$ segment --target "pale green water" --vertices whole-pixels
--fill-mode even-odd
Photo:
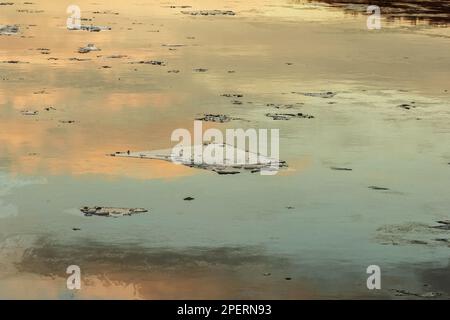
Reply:
[[[44,14],[28,17],[8,7],[7,22],[38,25],[22,31],[27,37],[1,36],[0,60],[18,59],[30,64],[1,64],[0,115],[3,125],[0,130],[0,234],[2,240],[0,284],[0,298],[133,298],[366,298],[393,297],[392,289],[406,289],[416,292],[438,291],[449,297],[449,244],[433,240],[448,237],[448,232],[407,234],[410,239],[426,239],[426,245],[401,242],[394,246],[377,229],[386,225],[420,223],[433,226],[436,220],[449,219],[450,198],[448,194],[450,177],[448,72],[450,67],[448,29],[394,24],[375,32],[365,29],[365,17],[349,17],[336,10],[321,7],[302,12],[302,5],[235,3],[228,5],[239,13],[236,17],[187,17],[161,4],[150,4],[145,12],[138,5],[105,7],[80,4],[88,12],[101,8],[120,12],[119,16],[97,15],[98,25],[111,25],[114,30],[97,33],[70,32],[64,29],[66,4],[57,7],[43,2]],[[119,150],[151,150],[171,147],[170,134],[175,128],[192,128],[194,117],[207,112],[227,114],[248,119],[214,127],[280,128],[280,157],[289,163],[289,169],[272,176],[245,174],[226,176],[149,160],[115,159],[104,155]],[[113,219],[81,216],[77,208],[88,205],[148,208],[149,214]],[[266,103],[297,103],[305,103],[297,111],[315,115],[314,119],[271,120],[263,115],[268,112],[286,112],[268,107]],[[74,293],[65,288],[65,268],[72,263],[80,266],[86,278],[82,290]],[[366,268],[373,263],[382,269],[382,290],[377,292],[366,290]],[[338,92],[333,99],[306,97],[291,92]],[[166,60],[167,67],[128,64],[143,59]],[[83,55],[75,51],[91,41],[103,50]],[[243,105],[234,105],[221,93],[243,93]],[[40,110],[38,117],[19,114],[23,108]],[[167,43],[186,45],[174,51],[160,45]],[[414,101],[417,107],[408,111],[397,106]],[[67,62],[68,57],[91,58],[85,62]],[[33,48],[50,48],[51,55],[42,55]],[[121,59],[105,58],[113,53],[129,55]],[[353,171],[334,171],[329,167],[350,167]],[[197,8],[223,8],[206,2]],[[389,191],[371,190],[369,186],[389,187]],[[208,68],[207,73],[194,73],[193,68]],[[50,104],[58,110],[51,112],[41,110]],[[62,124],[57,120],[75,120],[75,124]],[[185,196],[196,197],[193,201],[182,201]],[[44,89],[48,94],[32,94]],[[181,70],[175,74],[166,71]]]

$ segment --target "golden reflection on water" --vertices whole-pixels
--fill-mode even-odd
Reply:
[[[439,112],[435,127],[445,132],[446,115],[444,106],[448,60],[447,29],[420,29],[416,35],[401,22],[398,33],[388,25],[379,33],[366,33],[364,16],[347,17],[342,10],[299,1],[236,1],[224,3],[218,0],[196,1],[191,9],[233,9],[239,14],[233,17],[189,17],[158,2],[139,0],[131,2],[77,0],[84,18],[94,18],[93,24],[111,26],[112,30],[96,33],[68,31],[65,26],[67,6],[73,2],[47,0],[28,5],[1,6],[2,23],[20,24],[20,35],[0,37],[0,169],[13,175],[102,175],[110,179],[129,177],[137,179],[172,178],[197,174],[198,170],[160,161],[108,157],[114,151],[165,149],[171,147],[170,134],[177,128],[191,129],[195,116],[207,112],[232,114],[242,112],[244,117],[255,122],[230,124],[236,126],[281,127],[286,138],[289,169],[278,174],[284,176],[312,167],[317,159],[299,147],[313,148],[316,156],[330,166],[359,157],[370,178],[389,178],[392,171],[386,171],[375,160],[391,152],[399,158],[391,168],[404,167],[402,155],[408,159],[417,155],[416,140],[425,145],[434,139],[431,122],[418,129],[416,114],[401,115],[395,105],[408,100],[398,92],[405,87],[427,96],[443,98],[418,108],[421,117],[432,117]],[[161,269],[146,273],[133,268],[121,270],[122,264],[117,262],[99,266],[92,264],[92,271],[84,279],[82,291],[73,296],[79,298],[155,299],[160,298],[220,298],[240,295],[253,298],[315,298],[317,288],[304,279],[294,279],[287,284],[279,274],[277,280],[261,276],[266,270],[250,265],[235,269],[218,267],[195,277],[186,271],[168,273]],[[0,296],[27,298],[58,298],[67,296],[63,268],[57,268],[59,273],[48,276],[32,269],[37,265],[31,262],[20,275],[13,270],[1,280]],[[298,122],[274,123],[264,118],[265,105],[270,102],[305,102],[305,109],[317,115],[317,122]],[[334,109],[322,101],[313,101],[298,96],[288,98],[286,93],[302,90],[316,91],[339,89],[338,102]],[[392,100],[381,100],[387,91],[373,94],[352,93],[354,83],[363,87],[371,86],[391,89]],[[245,91],[244,104],[236,108],[219,94]],[[80,54],[76,49],[92,42],[102,51]],[[162,60],[168,64],[164,67],[130,63],[141,60]],[[230,125],[204,123],[204,129],[215,127],[225,129]],[[21,110],[37,110],[37,116],[22,115]],[[44,11],[40,13],[17,12],[17,8]],[[163,44],[185,44],[172,51]],[[194,73],[193,68],[209,68],[207,73]],[[437,143],[435,154],[444,154]],[[310,181],[320,181],[321,176],[313,176]],[[105,14],[92,14],[97,11],[111,10]],[[298,185],[292,185],[295,199]],[[18,64],[2,62],[16,59]],[[125,55],[119,59],[110,55]],[[386,118],[397,119],[392,124]],[[424,31],[433,36],[425,38]],[[20,260],[10,264],[17,267]],[[171,69],[181,73],[167,73]]]
[[[1,36],[0,61],[17,60],[24,63],[0,65],[3,79],[0,91],[0,101],[3,120],[0,135],[5,166],[12,172],[31,174],[74,174],[94,173],[145,178],[179,176],[193,173],[190,169],[154,161],[146,162],[109,158],[104,155],[116,151],[162,149],[171,147],[170,134],[175,128],[190,128],[195,115],[204,110],[227,113],[228,106],[210,99],[211,92],[217,97],[220,92],[245,90],[264,95],[271,91],[289,91],[288,87],[295,85],[290,78],[271,80],[264,65],[282,59],[286,48],[289,55],[299,55],[294,68],[301,68],[297,74],[314,78],[316,73],[310,66],[324,65],[330,74],[338,74],[347,67],[346,62],[340,66],[329,60],[328,51],[331,45],[337,59],[348,54],[346,48],[327,40],[309,39],[307,47],[301,42],[290,44],[299,51],[295,54],[285,47],[277,51],[267,45],[279,37],[253,29],[250,21],[258,21],[297,17],[301,21],[317,20],[326,23],[333,23],[334,19],[342,19],[342,12],[315,5],[300,6],[298,10],[282,1],[264,1],[257,10],[255,2],[234,2],[224,5],[219,1],[197,1],[191,9],[217,8],[232,9],[241,13],[234,17],[189,17],[181,14],[178,9],[147,1],[138,1],[131,5],[118,1],[94,4],[88,1],[78,1],[84,18],[94,18],[93,24],[112,26],[112,30],[100,32],[68,31],[65,27],[67,2],[40,1],[33,5],[4,6],[5,23],[18,23],[22,31],[17,36]],[[239,66],[252,69],[243,76],[226,74],[227,62],[222,56],[234,60],[233,56],[262,59]],[[195,31],[201,33],[201,42],[210,41],[215,55],[208,54],[196,39],[188,39]],[[168,66],[164,67],[130,64],[135,61],[157,59],[168,62]],[[103,50],[80,55],[76,50],[90,42],[94,43]],[[203,75],[193,73],[192,68],[205,65],[212,70]],[[22,116],[20,110],[39,110],[38,116]],[[379,69],[363,62],[351,66],[360,69]],[[187,46],[171,51],[162,44],[182,44]],[[44,11],[39,13],[16,12],[18,7]],[[180,68],[182,73],[170,75],[166,71]],[[233,44],[226,49],[217,47],[217,43]],[[239,30],[247,30],[248,36],[239,37]],[[440,74],[429,80],[441,83]],[[42,54],[40,48],[49,48],[49,54]],[[69,61],[70,58],[89,59],[88,61]],[[43,111],[48,106],[57,108],[53,111]],[[107,58],[112,55],[125,55],[121,58]],[[106,14],[93,14],[94,11],[106,11]],[[217,30],[207,28],[213,24],[217,25]],[[60,123],[70,119],[74,124]],[[188,24],[190,32],[183,31]],[[217,36],[220,29],[223,36]]]

